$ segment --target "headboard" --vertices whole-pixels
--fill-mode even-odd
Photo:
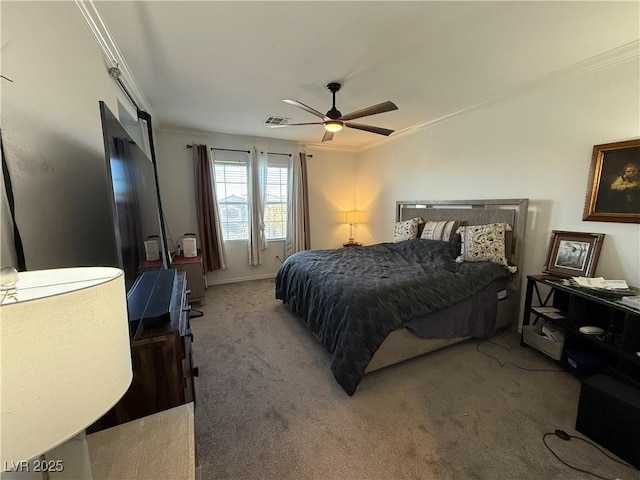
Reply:
[[[507,233],[505,240],[505,252],[510,265],[516,265],[518,270],[514,277],[513,283],[519,293],[521,273],[524,257],[524,242],[526,226],[528,205],[528,199],[487,199],[483,200],[436,200],[396,201],[396,221],[402,221],[417,217],[427,221],[464,220],[466,225],[478,225],[504,222],[512,225],[512,231]]]

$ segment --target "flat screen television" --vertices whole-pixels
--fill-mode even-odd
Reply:
[[[111,196],[112,214],[118,258],[118,265],[125,273],[125,284],[128,292],[142,272],[157,269],[167,269],[171,261],[166,246],[166,239],[161,218],[162,213],[157,182],[156,168],[152,161],[132,139],[104,102],[100,101],[100,110],[102,123],[107,171],[112,187],[109,191]],[[145,241],[157,241],[159,260],[148,261],[146,256]]]

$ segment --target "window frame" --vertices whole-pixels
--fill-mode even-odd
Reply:
[[[213,173],[216,184],[216,193],[219,198],[221,184],[224,184],[226,197],[232,196],[227,193],[228,185],[244,185],[245,197],[245,202],[221,202],[217,197],[218,206],[224,242],[248,242],[249,220],[251,214],[249,200],[249,159],[232,154],[213,156]],[[287,220],[289,205],[289,155],[267,155],[267,182],[265,186],[264,207],[265,238],[268,242],[285,241],[287,232]],[[246,217],[245,222],[231,222],[231,224],[237,223],[246,227],[246,236],[242,238],[230,238],[229,232],[228,205],[240,205],[245,207]],[[282,236],[274,237],[267,236],[266,219],[268,205],[282,205],[284,210],[284,217],[282,221]],[[244,182],[228,182],[226,178],[224,182],[218,182],[219,174],[216,169],[220,165],[244,165]],[[278,186],[280,190],[280,195],[284,194],[284,201],[268,201],[269,186]],[[281,169],[279,176],[280,182],[272,184],[269,183],[269,172],[271,168]]]
[[[244,183],[240,182],[229,182],[225,180],[225,188],[227,184],[237,185],[244,185],[245,193],[245,202],[221,202],[219,198],[216,198],[221,217],[220,221],[224,242],[247,242],[249,239],[248,235],[249,225],[249,215],[248,188],[248,160],[223,158],[219,159],[214,158],[214,178],[216,182],[216,192],[219,193],[220,184],[217,180],[219,175],[216,169],[218,165],[243,165],[245,170],[244,175]],[[230,238],[228,226],[230,223],[228,220],[223,220],[223,216],[226,219],[229,205],[237,205],[244,206],[246,211],[246,218],[244,222],[230,222],[232,224],[245,225],[245,238]],[[224,206],[225,212],[222,212],[222,206]]]
[[[265,238],[269,241],[285,241],[287,233],[287,220],[289,205],[289,167],[288,156],[281,156],[284,158],[271,158],[267,157],[267,179],[264,208]],[[282,227],[283,235],[278,237],[268,237],[266,225],[267,223],[267,205],[283,205],[284,213],[284,218],[282,221]],[[269,185],[275,186],[279,186],[281,190],[284,189],[284,201],[270,202],[268,199]],[[269,168],[276,168],[282,170],[279,176],[281,180],[284,179],[284,182],[280,181],[279,183],[271,184],[269,182]]]

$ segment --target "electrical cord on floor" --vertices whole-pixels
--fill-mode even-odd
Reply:
[[[480,350],[480,346],[486,343],[489,343],[500,348],[510,351],[512,349],[507,342],[507,346],[504,346],[489,340],[476,344],[476,350],[480,353],[494,359],[499,364],[501,368],[507,365],[511,365],[519,369],[527,371],[536,372],[564,373],[564,370],[554,369],[539,369],[529,368],[521,366],[509,361],[503,362],[496,357],[484,351]]]
[[[568,463],[557,455],[549,445],[546,440],[548,436],[554,435],[565,441],[569,441],[573,439],[579,440],[595,448],[610,459],[626,467],[634,469],[634,467],[624,462],[618,460],[610,455],[596,444],[578,436],[570,435],[562,430],[555,430],[555,432],[547,432],[543,434],[542,441],[547,448],[561,463],[570,468],[579,472],[588,474],[603,480],[620,480],[616,477],[615,479],[604,477],[593,472],[576,467]]]

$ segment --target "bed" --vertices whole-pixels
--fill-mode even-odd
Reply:
[[[332,356],[331,369],[334,377],[347,394],[353,395],[363,376],[367,373],[473,337],[487,338],[497,329],[516,325],[519,308],[522,260],[528,200],[524,199],[501,200],[397,201],[394,241],[374,245],[326,250],[310,250],[296,253],[285,259],[276,276],[276,297],[298,316]],[[491,250],[498,244],[504,249],[495,257],[474,257],[473,243],[477,238],[490,239]],[[477,236],[475,232],[484,232],[487,226],[492,234]],[[408,224],[413,230],[404,232]]]

